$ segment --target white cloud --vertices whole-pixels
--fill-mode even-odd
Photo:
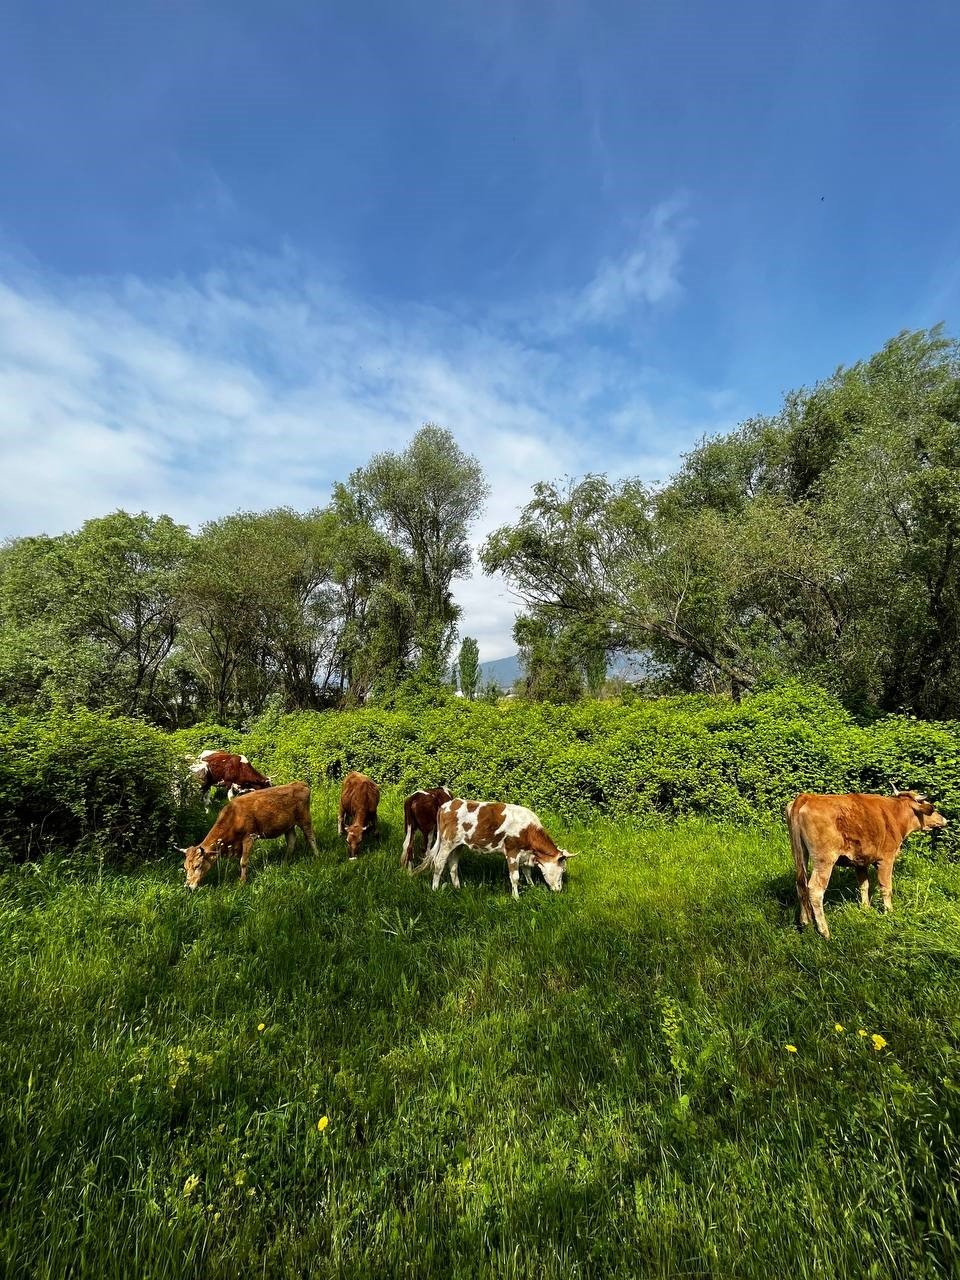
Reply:
[[[367,302],[338,287],[293,254],[271,261],[249,258],[198,281],[62,280],[10,265],[0,289],[0,499],[5,535],[61,531],[119,506],[168,513],[192,526],[239,508],[259,509],[282,504],[304,509],[325,502],[332,484],[378,450],[401,448],[424,420],[440,422],[481,459],[492,485],[491,499],[475,530],[476,544],[495,526],[513,519],[536,481],[595,470],[632,471],[653,480],[666,475],[680,450],[714,422],[705,400],[682,395],[666,415],[652,400],[636,363],[559,335],[519,338],[513,326],[486,318],[469,322],[437,309]],[[582,320],[611,316],[636,298],[655,304],[676,291],[675,213],[652,214],[650,240],[616,264],[605,264],[579,298]],[[513,652],[511,629],[515,606],[503,582],[478,573],[456,589],[465,613],[461,630],[478,638],[484,661]]]

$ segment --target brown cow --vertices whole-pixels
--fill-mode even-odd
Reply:
[[[292,850],[296,836],[295,829],[299,827],[313,852],[318,852],[310,815],[310,788],[306,783],[299,781],[238,796],[226,804],[208,834],[200,844],[183,849],[187,888],[196,889],[221,855],[240,859],[240,881],[246,884],[250,852],[256,839],[286,836],[288,854]]]
[[[206,750],[189,765],[190,771],[201,782],[201,792],[209,804],[212,797],[211,792],[219,789],[226,790],[229,800],[249,791],[271,787],[271,780],[252,766],[246,756],[223,751]]]
[[[342,785],[339,809],[338,834],[346,834],[350,860],[357,857],[366,830],[376,831],[377,811],[380,795],[377,785],[365,774],[353,771],[345,777]]]
[[[417,833],[422,836],[424,856],[428,853],[437,830],[437,815],[441,805],[453,799],[452,794],[443,786],[424,791],[418,791],[407,797],[404,803],[404,841],[401,855],[400,866],[406,866],[413,875],[414,844]]]
[[[835,864],[853,867],[858,880],[862,907],[869,908],[869,867],[874,864],[886,911],[892,910],[892,869],[904,839],[912,833],[945,827],[947,821],[923,795],[914,791],[897,791],[891,796],[862,794],[824,795],[801,793],[785,809],[795,864],[801,928],[813,919],[824,939],[830,936],[823,910],[823,899]],[[807,859],[812,865],[808,882]]]
[[[543,828],[537,815],[527,808],[518,805],[489,802],[467,801],[455,798],[441,806],[437,817],[438,838],[416,873],[432,868],[434,872],[432,886],[436,891],[447,864],[453,888],[460,888],[458,865],[461,845],[479,851],[502,852],[506,858],[513,897],[519,898],[519,877],[522,872],[528,884],[532,883],[532,867],[539,867],[548,886],[554,891],[561,890],[567,860],[576,855],[558,847]]]

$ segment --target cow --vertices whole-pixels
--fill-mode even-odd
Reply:
[[[862,907],[870,907],[869,868],[876,865],[877,878],[886,911],[892,910],[892,870],[904,839],[912,833],[946,827],[947,821],[920,792],[896,790],[892,796],[864,794],[824,795],[801,793],[784,808],[795,865],[800,927],[813,921],[824,939],[830,936],[823,909],[823,899],[835,864],[853,867],[858,880]],[[807,860],[812,864],[808,880]]]
[[[444,787],[440,786],[429,790],[418,791],[407,797],[404,803],[404,841],[401,854],[400,865],[413,874],[414,846],[417,833],[422,836],[424,856],[427,855],[436,833],[438,812],[441,806],[453,798],[451,793]]]
[[[366,830],[376,831],[377,811],[380,795],[378,786],[365,774],[353,771],[345,777],[342,785],[339,809],[338,833],[346,836],[350,860],[356,859]]]
[[[310,815],[310,787],[304,782],[296,782],[251,792],[230,800],[222,810],[210,831],[199,845],[183,848],[187,888],[195,890],[221,855],[240,859],[240,882],[246,884],[251,849],[258,838],[286,837],[288,854],[292,851],[296,836],[296,828],[300,829],[314,854],[318,852]]]
[[[477,851],[500,852],[505,855],[513,898],[519,898],[519,879],[522,872],[528,885],[532,883],[532,868],[538,866],[550,890],[561,891],[567,861],[575,855],[558,847],[544,829],[537,815],[529,809],[518,805],[483,801],[471,801],[455,798],[443,804],[438,811],[436,841],[417,870],[418,874],[433,868],[433,890],[438,889],[444,870],[448,867],[452,887],[460,889],[458,866],[462,846]]]
[[[209,805],[212,799],[212,792],[219,789],[226,790],[229,800],[249,791],[271,787],[271,780],[253,767],[246,756],[223,751],[207,750],[189,765],[190,771],[201,783],[201,792]]]

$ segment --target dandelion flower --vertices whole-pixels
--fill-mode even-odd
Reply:
[[[798,1051],[796,1046],[789,1043],[785,1045],[786,1052],[794,1054],[798,1052]]]
[[[329,1118],[325,1115],[320,1118],[317,1122],[317,1128],[318,1132],[323,1132],[329,1124]]]
[[[860,1028],[857,1033],[860,1037],[864,1038],[867,1036],[867,1032],[864,1028]]]
[[[266,1023],[262,1022],[258,1024],[257,1030],[262,1033],[266,1028]]]
[[[221,1217],[221,1211],[216,1211],[213,1216],[213,1221],[218,1222]]]
[[[871,1039],[874,1049],[878,1052],[887,1046],[887,1042],[883,1036],[879,1034],[872,1034]]]
[[[844,1025],[836,1021],[834,1029],[835,1029],[835,1032],[840,1033],[845,1030]]]
[[[192,1174],[187,1177],[183,1187],[183,1193],[184,1197],[188,1198],[193,1195],[199,1185],[200,1181],[199,1175]]]

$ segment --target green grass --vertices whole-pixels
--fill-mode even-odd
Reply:
[[[360,863],[347,865],[327,813],[317,824],[322,855],[282,862],[280,843],[256,855],[246,892],[232,863],[189,897],[177,861],[106,877],[68,863],[9,871],[0,878],[0,1107],[0,1270],[9,1275],[539,1277],[635,1276],[942,1276],[960,1271],[960,866],[928,861],[922,842],[909,847],[896,872],[894,916],[860,913],[849,873],[838,873],[828,903],[833,941],[797,933],[786,835],[689,824],[650,830],[605,822],[555,835],[580,852],[561,895],[539,886],[511,902],[502,861],[463,859],[464,890],[439,893],[399,872],[399,812],[390,802],[382,839]],[[879,1052],[858,1028],[888,1040]]]

